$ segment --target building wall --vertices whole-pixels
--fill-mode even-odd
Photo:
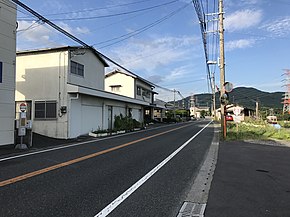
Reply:
[[[56,138],[74,138],[78,136],[89,132],[96,129],[103,124],[98,116],[102,111],[102,107],[100,107],[98,101],[89,99],[83,96],[77,99],[73,96],[69,97],[67,93],[67,83],[75,84],[89,88],[102,90],[104,87],[104,66],[96,56],[89,49],[80,49],[73,51],[62,51],[56,50],[52,51],[40,52],[21,53],[17,55],[16,97],[16,101],[32,101],[32,113],[31,117],[33,121],[33,132]],[[35,101],[56,101],[57,105],[57,116],[55,120],[47,120],[35,119]],[[71,73],[71,61],[84,65],[84,76],[76,75]],[[61,113],[61,109],[64,105],[67,109],[67,113]]]
[[[152,93],[151,86],[144,83],[145,82],[140,81],[137,79],[136,78],[136,82],[135,89],[136,87],[135,94],[136,92],[135,97],[137,99],[151,103],[153,103]],[[142,88],[141,89],[141,95],[138,95],[137,90],[138,87]],[[149,95],[144,94],[145,91],[148,91],[149,93]]]
[[[142,106],[129,103],[96,97],[80,94],[77,96],[79,97],[73,96],[74,99],[70,99],[71,103],[69,109],[69,138],[74,138],[88,133],[97,130],[102,129],[109,129],[110,127],[109,121],[111,121],[111,126],[113,129],[114,123],[114,117],[120,115],[126,116],[129,108],[131,109],[132,117],[133,118],[143,123]],[[112,109],[111,118],[109,116],[109,108]]]
[[[16,28],[16,6],[9,1],[5,0],[0,0],[0,63],[0,103],[0,145],[6,145],[14,143],[14,118],[15,114],[14,111],[15,105],[14,101],[15,97],[14,95],[15,91],[15,69],[16,47],[16,36],[15,32]]]
[[[71,51],[70,54],[70,60],[81,64],[84,65],[84,77],[83,77],[69,73],[68,76],[68,81],[69,83],[100,90],[104,90],[104,79],[105,69],[103,63],[101,63],[99,59],[90,50],[86,49],[79,49],[81,50]]]
[[[71,100],[71,102],[69,112],[69,128],[70,126],[69,134],[69,138],[74,138],[102,128],[103,122],[103,102],[96,97],[92,97],[84,95],[80,95],[76,98]]]
[[[60,114],[59,110],[61,106],[67,106],[66,82],[67,78],[68,62],[68,51],[62,52],[44,53],[25,55],[17,55],[16,62],[16,91],[15,93],[16,101],[32,101],[32,111],[31,118],[33,121],[33,132],[52,137],[59,138],[67,138],[67,114]],[[57,118],[54,120],[39,120],[35,119],[35,101],[56,101],[57,105]]]
[[[135,96],[135,89],[134,78],[130,76],[121,73],[117,73],[105,78],[105,91],[106,91],[129,97],[134,98]],[[119,89],[119,91],[112,91],[112,89],[113,88],[109,87],[113,85],[121,85]]]

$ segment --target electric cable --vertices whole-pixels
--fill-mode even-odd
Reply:
[[[88,9],[79,10],[75,11],[64,12],[48,14],[44,14],[44,16],[49,17],[59,15],[63,15],[79,13],[95,11],[101,10],[105,10],[118,7],[122,7],[130,5],[137,4],[145,2],[151,1],[153,0],[142,0],[140,1],[136,1],[134,2],[121,4],[108,6],[104,7]],[[23,19],[28,18],[26,17],[20,17],[18,18]]]
[[[77,21],[88,20],[104,18],[108,18],[118,16],[126,15],[134,13],[136,13],[144,11],[150,10],[161,7],[171,4],[172,4],[179,1],[180,0],[175,0],[161,4],[149,7],[136,10],[125,12],[113,14],[105,15],[95,16],[87,17],[69,18],[63,18],[49,19],[52,21]],[[23,20],[28,20],[26,19],[20,19]]]
[[[133,36],[138,35],[147,30],[150,29],[159,24],[170,18],[187,7],[188,7],[190,3],[187,4],[182,7],[176,10],[158,20],[154,21],[154,22],[147,25],[130,33],[108,40],[99,43],[97,44],[104,43],[112,41],[117,40],[117,41],[114,42],[104,46],[100,47],[98,47],[98,49],[102,49],[121,42],[130,38]],[[96,45],[95,43],[93,46]],[[119,38],[121,40],[118,40]]]

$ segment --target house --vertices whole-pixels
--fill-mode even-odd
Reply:
[[[98,129],[113,129],[114,117],[121,114],[130,116],[138,121],[143,122],[143,106],[149,106],[149,102],[115,94],[104,91],[104,77],[105,67],[109,66],[98,54],[93,48],[74,47],[66,46],[56,48],[33,50],[17,52],[16,79],[16,112],[18,111],[19,104],[23,102],[27,103],[27,118],[33,121],[32,128],[33,132],[50,137],[67,139],[74,138]]]
[[[210,108],[209,110],[209,107],[205,106],[204,107],[200,106],[199,107],[193,106],[194,107],[190,107],[190,117],[199,118],[201,118],[202,112],[209,112]]]
[[[166,119],[167,119],[166,114],[167,107],[167,103],[159,99],[156,99],[154,102],[155,106],[154,111],[154,119],[158,121],[163,122],[165,118]]]
[[[230,115],[233,116],[233,120],[236,121],[244,121],[245,119],[245,117],[249,116],[249,117],[254,115],[255,113],[253,109],[247,108],[240,106],[232,104],[226,106],[226,115]],[[219,121],[221,118],[221,110],[220,108],[216,110],[217,118]]]
[[[14,144],[14,106],[15,108],[14,102],[15,98],[14,94],[15,90],[15,70],[16,48],[16,30],[17,26],[16,19],[16,5],[8,0],[0,0],[0,139],[0,145],[7,145]]]
[[[118,69],[115,70],[111,72],[110,72],[105,75],[105,89],[106,91],[129,97],[149,103],[149,106],[145,107],[144,110],[144,116],[145,120],[149,120],[153,119],[154,99],[154,94],[158,94],[152,90],[155,88],[152,83],[138,76],[131,73],[122,71]]]

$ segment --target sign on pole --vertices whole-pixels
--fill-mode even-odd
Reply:
[[[21,112],[25,112],[27,108],[27,105],[25,103],[21,103],[20,106],[20,110]]]

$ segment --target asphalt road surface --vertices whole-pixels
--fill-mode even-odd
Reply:
[[[163,127],[107,138],[66,147],[60,149],[50,150],[40,153],[35,153],[10,159],[0,158],[0,215],[4,217],[39,216],[83,216],[87,217],[102,216],[147,216],[176,216],[184,201],[213,138],[213,125],[207,120],[168,125]]]

